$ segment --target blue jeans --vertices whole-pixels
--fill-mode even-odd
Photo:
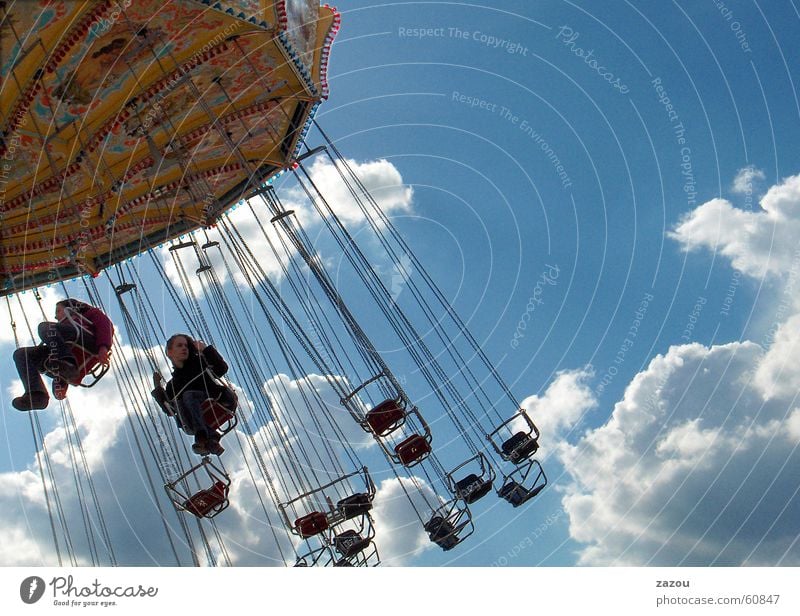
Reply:
[[[201,438],[208,438],[212,433],[203,418],[203,412],[201,406],[204,401],[210,398],[207,392],[199,390],[189,390],[183,392],[177,400],[178,415],[183,429],[187,434],[198,436]],[[232,408],[235,403],[235,396],[226,388],[220,396],[218,402],[228,408]]]

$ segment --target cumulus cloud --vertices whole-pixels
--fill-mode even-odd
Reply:
[[[594,375],[591,368],[586,367],[581,369],[562,371],[558,373],[542,396],[533,395],[523,400],[521,404],[543,435],[540,441],[540,455],[546,455],[550,447],[549,443],[555,442],[566,437],[568,433],[576,429],[584,415],[597,406],[597,402],[591,391],[589,384]],[[514,429],[524,429],[523,425],[519,422]]]
[[[160,255],[168,278],[176,288],[181,289],[188,284],[196,297],[202,297],[215,278],[222,286],[232,278],[241,287],[249,287],[248,276],[257,280],[258,276],[250,270],[243,274],[238,264],[237,258],[231,251],[222,236],[218,227],[201,234],[192,234],[198,250],[189,247],[170,252],[168,246],[161,246]],[[261,227],[247,206],[241,206],[229,214],[227,222],[235,228],[251,251],[253,256],[245,255],[245,259],[248,263],[254,260],[259,264],[264,274],[272,279],[279,277],[288,258],[280,254],[281,246],[277,230],[269,221],[266,210],[260,207],[263,217],[260,222]],[[212,269],[207,271],[198,271],[202,267],[206,267],[210,265]],[[277,256],[270,246],[270,242],[278,249]]]
[[[200,555],[200,564],[206,563],[194,522],[184,513],[176,513],[165,497],[164,478],[173,478],[199,461],[187,451],[192,439],[177,431],[174,422],[153,407],[141,404],[149,395],[149,380],[134,377],[135,392],[124,388],[121,373],[147,361],[143,352],[123,346],[116,349],[111,372],[91,390],[70,389],[67,406],[51,401],[49,408],[37,414],[44,433],[38,456],[32,455],[25,469],[0,473],[0,544],[10,547],[0,552],[0,562],[5,565],[52,565],[58,563],[50,525],[50,516],[42,487],[38,462],[46,448],[50,471],[46,472],[51,510],[56,522],[59,550],[64,563],[69,565],[66,546],[67,532],[77,564],[91,564],[93,551],[101,564],[111,564],[102,529],[105,523],[118,564],[134,565],[189,564],[193,561],[181,523],[182,516]],[[260,500],[268,493],[248,476],[242,452],[235,447],[235,436],[226,437],[225,465],[229,464],[232,481],[232,505],[217,519],[232,563],[283,563],[274,535],[268,532]],[[222,550],[210,532],[210,553],[223,563]],[[28,423],[27,416],[15,411],[7,420]],[[284,550],[290,545],[285,530],[276,533]],[[274,506],[266,499],[272,523],[280,524]],[[60,507],[54,508],[55,492],[48,473],[54,476]],[[57,510],[63,511],[67,531],[63,530]],[[202,480],[191,486],[198,490]],[[89,525],[83,526],[84,515]]]
[[[271,213],[260,197],[250,200],[251,208],[244,204],[229,213],[227,222],[235,227],[266,275],[274,280],[279,279],[289,258],[281,241],[291,244],[280,226],[269,222]],[[351,159],[346,161],[387,216],[400,212],[410,212],[413,196],[413,189],[405,185],[399,170],[391,163],[382,159],[360,163]],[[328,159],[317,157],[308,169],[311,179],[338,217],[347,225],[363,224],[366,219],[357,202],[340,176],[339,171]],[[321,227],[321,219],[301,187],[294,186],[279,192],[283,210],[293,210],[293,216],[311,236]],[[219,230],[215,228],[207,231],[208,240],[219,242],[219,246],[202,251],[204,261],[211,264],[219,281],[224,284],[230,277],[224,268],[227,262],[231,267],[235,282],[244,287],[249,286],[247,279],[239,270],[233,257],[225,246]],[[179,252],[193,292],[198,296],[203,296],[203,286],[195,272],[201,265],[193,249],[187,248]],[[165,246],[160,254],[170,281],[180,289],[181,285],[180,269],[174,262],[176,255],[171,255]],[[205,233],[202,240],[196,238],[199,246],[206,243]]]
[[[280,421],[290,427],[293,433],[302,434],[304,439],[310,439],[315,447],[331,446],[340,449],[345,442],[353,447],[362,448],[376,444],[374,438],[360,427],[341,404],[338,395],[323,375],[310,374],[304,379],[293,380],[283,373],[268,380],[264,388],[270,400],[274,415]]]
[[[752,194],[756,189],[757,184],[761,181],[765,180],[765,175],[763,171],[751,165],[739,170],[733,181],[731,189],[733,193],[742,194]]]
[[[382,210],[387,216],[410,211],[413,198],[413,189],[405,185],[398,169],[391,163],[384,159],[360,163],[347,158],[346,164],[356,174],[367,191],[371,194]],[[312,181],[319,189],[337,216],[346,224],[358,224],[365,221],[365,217],[359,205],[340,176],[340,171],[346,172],[342,162],[337,169],[327,158],[317,157],[309,170]],[[299,204],[305,202],[303,190],[298,188],[289,192],[289,199],[292,203]],[[363,195],[358,190],[359,198],[364,199]]]
[[[570,518],[570,532],[576,540],[588,544],[579,555],[581,564],[625,565],[774,564],[800,564],[800,546],[792,546],[798,532],[797,519],[800,503],[793,469],[800,460],[795,433],[797,420],[782,400],[765,401],[752,381],[753,368],[764,356],[763,348],[749,341],[708,347],[697,344],[672,347],[665,355],[654,358],[646,370],[637,375],[605,424],[586,433],[577,443],[565,447],[560,455],[573,480],[562,502]]]
[[[800,485],[793,470],[800,461],[800,415],[796,399],[800,384],[800,370],[794,360],[798,346],[798,253],[796,246],[800,222],[800,176],[794,176],[769,189],[761,200],[761,211],[744,211],[721,199],[713,199],[684,216],[671,235],[686,250],[705,248],[718,251],[746,276],[768,277],[782,288],[777,322],[763,343],[744,341],[707,347],[697,344],[672,347],[633,378],[607,421],[559,448],[559,457],[571,479],[564,488],[563,505],[570,518],[570,535],[583,545],[578,562],[585,564],[705,565],[709,564],[800,565]],[[735,186],[763,178],[755,169],[745,169],[736,177]]]
[[[692,251],[705,248],[719,253],[728,258],[734,267],[751,276],[758,278],[768,275],[781,276],[792,268],[792,263],[800,258],[796,238],[800,236],[800,174],[785,179],[781,184],[771,187],[760,201],[760,209],[752,211],[740,209],[724,199],[712,199],[685,215],[669,235],[681,244],[683,250]]]
[[[800,408],[795,408],[787,419],[786,424],[788,431],[787,436],[795,445],[800,444]]]
[[[757,385],[766,397],[788,395],[800,387],[800,364],[793,360],[798,350],[800,317],[797,312],[800,307],[800,286],[796,283],[800,272],[800,249],[797,245],[797,239],[800,235],[800,175],[795,175],[770,188],[760,201],[761,211],[751,212],[736,208],[725,200],[717,199],[707,202],[685,216],[671,235],[687,250],[703,247],[718,250],[729,259],[732,265],[751,277],[769,279],[779,291],[774,322],[764,343],[768,347],[766,355],[759,366],[756,378]]]
[[[102,531],[101,510],[120,561],[132,564],[154,564],[147,554],[164,558],[163,562],[170,562],[163,536],[152,530],[163,528],[149,503],[144,467],[139,456],[134,455],[137,445],[125,407],[117,387],[117,376],[113,370],[91,390],[70,389],[67,405],[51,401],[49,408],[36,414],[44,432],[37,454],[22,471],[1,473],[0,484],[6,487],[0,494],[0,543],[16,546],[14,552],[1,555],[3,564],[57,564],[57,555],[50,528],[50,517],[42,486],[38,461],[46,450],[49,463],[46,474],[52,514],[56,521],[59,548],[64,564],[70,563],[66,553],[66,541],[69,536],[77,564],[91,564],[94,550],[101,564],[109,564],[111,559]],[[121,356],[135,353],[129,347],[115,349],[114,367],[119,369]],[[7,421],[28,423],[28,416],[14,411]],[[59,521],[58,511],[62,512],[67,531]],[[53,507],[57,488],[60,507]],[[25,541],[16,542],[14,537],[25,536]],[[138,352],[138,361],[144,360],[143,354]],[[88,525],[82,524],[85,515]],[[18,389],[18,382],[11,386]]]
[[[766,398],[776,397],[789,399],[800,391],[800,368],[796,359],[800,350],[800,314],[795,314],[779,325],[770,348],[759,365],[756,374],[756,384]]]
[[[374,501],[373,515],[377,537],[377,543],[382,562],[388,565],[404,565],[424,551],[435,547],[425,532],[417,511],[430,513],[440,502],[429,485],[423,480],[417,477],[401,477],[384,480],[379,484]]]

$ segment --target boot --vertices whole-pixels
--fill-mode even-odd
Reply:
[[[41,410],[46,408],[49,403],[49,396],[46,392],[40,391],[35,391],[31,392],[27,392],[21,396],[13,399],[12,402],[12,406],[16,409],[22,411]]]

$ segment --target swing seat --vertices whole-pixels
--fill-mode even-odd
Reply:
[[[201,408],[203,415],[203,420],[210,429],[220,431],[223,435],[230,431],[238,423],[234,411],[224,406],[212,397],[201,403]]]
[[[77,374],[69,380],[61,378],[58,368],[53,366],[46,366],[44,373],[54,380],[53,393],[56,400],[63,400],[66,396],[68,385],[79,386],[88,388],[93,386],[109,371],[109,365],[104,365],[99,363],[97,354],[75,342],[70,342],[70,349],[77,367]],[[84,385],[83,380],[88,376],[92,377],[92,381]],[[55,381],[61,381],[57,388]]]
[[[372,503],[369,495],[365,493],[358,493],[347,497],[337,502],[336,508],[341,514],[344,520],[351,519],[359,515],[368,513],[372,508]]]
[[[482,479],[473,473],[466,476],[455,484],[456,488],[455,492],[458,497],[463,499],[468,504],[472,504],[487,494],[492,489],[492,481],[487,479]]]
[[[511,478],[502,486],[498,493],[500,497],[508,501],[515,508],[520,506],[533,498],[541,492],[545,485],[541,484],[536,486],[529,490]]]
[[[365,422],[376,436],[386,436],[398,428],[404,423],[406,414],[404,410],[396,399],[387,399],[366,413]]]
[[[198,492],[182,503],[181,507],[199,518],[210,517],[223,510],[227,505],[228,488],[222,481],[216,481],[212,487]]]
[[[320,512],[313,512],[296,520],[294,524],[294,528],[301,537],[306,539],[327,530],[329,526],[327,518],[325,514]]]
[[[424,525],[424,529],[429,535],[430,540],[440,546],[444,551],[448,551],[454,548],[460,541],[455,532],[455,528],[451,522],[441,516],[436,515]]]
[[[516,464],[520,463],[538,451],[538,441],[529,434],[522,431],[519,431],[501,445],[502,454],[510,461]]]
[[[420,462],[431,453],[431,448],[430,444],[426,438],[418,434],[414,434],[400,443],[395,448],[395,454],[400,463],[407,467],[415,465]]]
[[[363,537],[353,529],[349,529],[335,536],[333,540],[334,549],[345,558],[351,558],[368,547],[371,541],[369,537]]]

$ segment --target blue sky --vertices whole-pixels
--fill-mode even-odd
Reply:
[[[330,97],[316,117],[346,157],[361,165],[384,160],[374,180],[400,181],[414,190],[390,208],[395,224],[542,429],[542,459],[551,486],[531,504],[515,510],[493,497],[474,505],[477,533],[451,553],[432,548],[396,560],[397,564],[426,565],[800,564],[798,481],[787,469],[797,466],[800,431],[796,355],[800,300],[795,284],[800,217],[799,105],[795,87],[800,16],[794,3],[723,2],[518,2],[492,4],[339,2],[342,23],[329,66]],[[0,458],[4,481],[22,491],[36,482],[24,472],[34,464],[28,422],[5,405],[4,428],[8,437]],[[136,545],[156,519],[116,523],[134,562],[148,564]],[[48,549],[44,533],[23,552],[35,563]],[[114,476],[111,455],[125,448],[94,433]],[[82,397],[88,430],[99,430],[91,396]],[[381,322],[364,317],[380,349],[393,342],[381,335]],[[357,285],[349,283],[341,292],[368,315]],[[13,506],[35,521],[38,509],[20,497]],[[1,518],[7,536],[22,532],[10,513]],[[15,382],[9,361],[0,372],[5,393]],[[415,375],[398,353],[387,352],[401,374]],[[543,272],[559,269],[554,284],[536,288]],[[0,547],[0,561],[15,565],[14,556]],[[372,244],[376,267],[390,268]],[[10,356],[12,347],[6,334],[0,349]],[[424,386],[411,383],[408,389],[425,397]]]

